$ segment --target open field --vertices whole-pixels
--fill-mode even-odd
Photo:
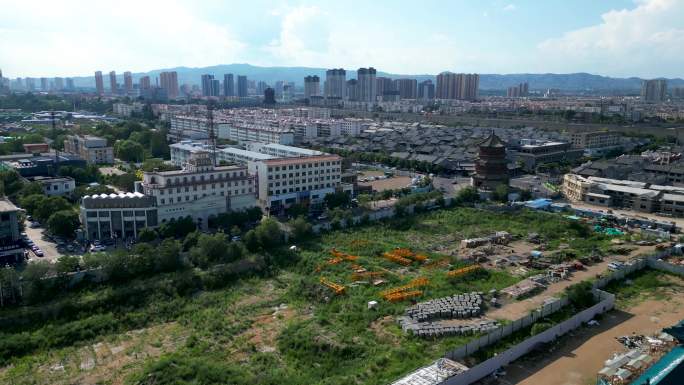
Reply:
[[[682,296],[684,292],[684,279],[659,272],[647,270],[646,272],[638,273],[630,281],[613,284],[606,289],[617,295],[617,309],[606,314],[600,321],[600,326],[582,328],[560,339],[551,350],[525,357],[506,367],[507,375],[498,383],[528,385],[542,384],[555,385],[582,385],[593,384],[596,378],[596,374],[603,366],[603,362],[611,357],[614,352],[624,352],[625,348],[614,338],[634,334],[651,335],[684,319],[684,310]]]
[[[169,384],[193,379],[204,384],[386,384],[414,369],[430,362],[474,336],[455,336],[430,342],[403,334],[394,317],[401,314],[410,302],[390,303],[380,297],[382,290],[406,284],[415,278],[424,277],[431,283],[422,289],[421,300],[468,292],[504,288],[523,279],[500,269],[488,269],[467,277],[447,278],[446,271],[467,264],[460,259],[459,243],[461,239],[505,230],[521,238],[534,231],[546,240],[547,250],[551,251],[563,244],[581,254],[596,249],[607,250],[611,247],[609,239],[559,215],[524,211],[508,214],[461,208],[416,215],[386,223],[328,233],[300,245],[299,262],[268,277],[246,279],[219,290],[186,291],[193,278],[192,271],[164,274],[132,282],[124,288],[108,285],[86,288],[66,295],[51,306],[0,311],[0,324],[9,318],[22,317],[34,322],[4,330],[0,335],[0,356],[5,359],[0,375],[0,384]],[[426,255],[433,261],[445,259],[448,264],[431,268],[415,261],[406,267],[387,260],[380,255],[400,247]],[[24,339],[39,341],[38,348],[13,357],[3,353],[4,339]],[[355,264],[368,271],[382,272],[383,284],[355,282],[350,278],[355,268]],[[354,261],[342,261],[328,265],[332,248],[359,257]],[[345,287],[345,294],[337,295],[319,282],[321,276]],[[367,310],[367,301],[379,301],[377,309]]]

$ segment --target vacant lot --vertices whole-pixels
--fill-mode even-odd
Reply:
[[[534,231],[547,239],[549,251],[563,244],[581,253],[610,248],[609,239],[559,215],[523,211],[510,214],[459,208],[417,215],[391,222],[325,234],[300,245],[299,261],[294,265],[269,277],[246,279],[224,289],[188,293],[183,290],[185,280],[193,279],[190,272],[166,274],[132,282],[124,288],[105,285],[71,293],[61,300],[62,311],[51,309],[48,318],[38,309],[41,320],[0,334],[0,348],[2,339],[29,338],[38,331],[50,337],[53,329],[69,327],[73,339],[58,341],[60,349],[44,349],[10,360],[0,372],[0,383],[19,384],[167,384],[193,380],[199,384],[386,384],[414,369],[430,362],[474,337],[451,337],[433,341],[426,341],[404,335],[394,320],[410,303],[388,303],[381,299],[380,292],[388,288],[403,285],[418,277],[430,279],[420,300],[460,293],[504,288],[522,279],[499,270],[489,270],[467,277],[447,279],[446,271],[465,264],[458,254],[444,255],[444,246],[457,247],[461,239],[505,230],[521,238]],[[415,262],[405,267],[384,259],[381,254],[399,247],[407,248],[444,263],[431,266]],[[383,283],[376,286],[369,282],[354,282],[350,276],[359,268],[382,273]],[[358,257],[355,261],[328,262],[333,248]],[[318,281],[322,277],[345,287],[345,294],[337,295]],[[0,320],[7,317],[23,317],[29,309],[0,311]],[[85,324],[100,331],[91,335],[81,333]],[[367,303],[372,300],[380,301],[377,310],[367,310]]]

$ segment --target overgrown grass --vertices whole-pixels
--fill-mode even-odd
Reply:
[[[633,273],[629,275],[623,281],[614,281],[603,289],[616,295],[616,305],[620,308],[627,308],[636,305],[644,300],[651,299],[661,300],[667,298],[669,291],[677,290],[679,293],[684,287],[684,280],[677,276],[665,272],[648,269],[644,269]]]
[[[176,320],[186,335],[185,344],[176,347],[176,351],[127,368],[128,384],[386,384],[476,337],[453,337],[428,341],[403,334],[393,317],[402,313],[408,303],[389,303],[380,299],[380,290],[404,284],[417,277],[426,277],[431,281],[421,298],[427,299],[465,292],[499,289],[512,285],[521,279],[500,271],[485,271],[454,279],[446,278],[446,268],[427,269],[416,263],[405,268],[381,258],[382,253],[398,247],[405,247],[426,254],[432,259],[447,258],[453,267],[465,265],[457,257],[442,255],[445,249],[456,250],[461,239],[504,230],[522,238],[531,232],[539,233],[553,247],[568,242],[574,249],[583,251],[610,247],[608,239],[558,215],[525,211],[504,214],[472,209],[458,208],[417,215],[399,220],[329,233],[300,244],[299,260],[270,278],[256,278],[236,283],[230,287],[199,292],[192,290],[194,279],[170,274],[141,279],[122,287],[106,286],[82,289],[41,307],[0,311],[0,327],[7,320],[0,336],[0,359],[15,365],[14,370],[0,373],[0,382],[28,383],[39,363],[34,358],[54,350],[76,347],[139,328]],[[256,317],[270,313],[279,303],[286,303],[296,314],[288,321],[274,320],[279,324],[272,352],[260,352],[253,342],[246,341],[244,333],[256,327]],[[357,263],[370,271],[384,271],[386,284],[377,288],[369,283],[352,284],[350,276],[353,272],[350,261],[326,266],[332,248],[359,256]],[[318,282],[321,276],[346,286],[346,294],[337,296]],[[35,341],[23,351],[16,347],[23,340]],[[379,300],[377,310],[366,309],[369,300]]]

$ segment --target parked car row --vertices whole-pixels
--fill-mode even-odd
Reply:
[[[22,240],[27,248],[31,250],[37,257],[42,257],[44,256],[44,252],[29,238],[25,232],[22,232],[21,235]]]

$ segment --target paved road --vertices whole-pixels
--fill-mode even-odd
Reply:
[[[42,238],[45,228],[42,227],[38,228],[30,228],[28,220],[25,223],[25,231],[27,235],[44,253],[44,257],[40,258],[31,252],[29,252],[29,260],[47,260],[53,262],[57,260],[61,255],[56,249],[57,245],[56,243],[44,240]]]

